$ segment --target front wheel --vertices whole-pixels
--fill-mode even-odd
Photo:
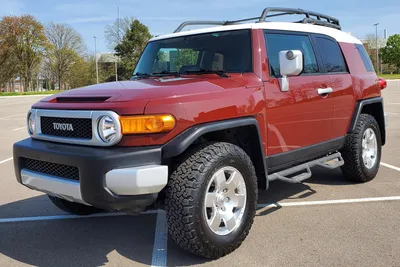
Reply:
[[[208,143],[195,147],[187,152],[170,177],[166,193],[166,210],[170,235],[183,249],[199,256],[215,259],[230,253],[239,247],[248,234],[254,219],[257,202],[257,179],[254,167],[249,157],[241,148],[229,143]]]
[[[375,178],[379,169],[381,157],[381,135],[379,126],[374,117],[368,114],[360,114],[355,130],[347,136],[346,142],[341,152],[345,163],[342,167],[342,172],[347,179],[357,182],[368,182]]]

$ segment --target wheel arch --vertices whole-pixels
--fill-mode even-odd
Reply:
[[[257,173],[259,189],[264,190],[268,189],[267,168],[264,155],[259,127],[259,125],[256,119],[252,117],[243,117],[245,118],[232,119],[202,124],[191,127],[170,141],[162,147],[162,154],[163,160],[166,160],[177,157],[187,150],[190,146],[196,144],[206,141],[219,141],[232,143],[239,146],[248,154],[252,161]]]
[[[374,117],[378,124],[381,133],[382,145],[386,144],[386,140],[385,117],[384,112],[383,97],[375,97],[377,98],[364,99],[357,102],[357,103],[349,129],[349,133],[353,132],[358,122],[360,114],[368,114]]]

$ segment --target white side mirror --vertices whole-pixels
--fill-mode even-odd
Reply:
[[[289,82],[288,77],[293,76],[298,76],[303,70],[303,55],[301,51],[299,50],[290,50],[288,51],[282,51],[279,53],[279,57],[280,71],[282,78],[280,78],[281,90],[282,91],[288,91],[289,89]]]

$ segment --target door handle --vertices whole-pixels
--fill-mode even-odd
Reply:
[[[331,88],[319,88],[318,90],[318,94],[320,95],[324,95],[329,94],[333,92],[333,89]]]

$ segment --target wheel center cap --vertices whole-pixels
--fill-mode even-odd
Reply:
[[[225,205],[226,201],[225,200],[226,198],[223,193],[217,193],[216,198],[216,202],[217,206],[221,207]]]

